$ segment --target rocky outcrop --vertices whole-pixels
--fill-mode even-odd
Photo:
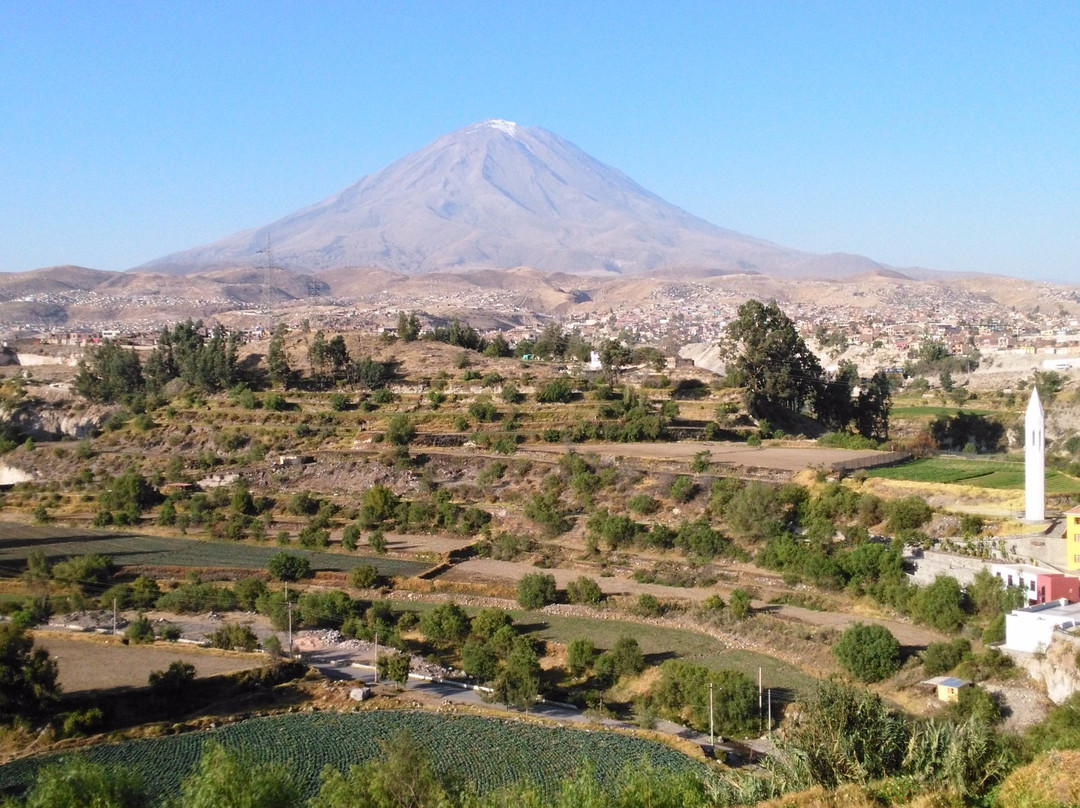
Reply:
[[[1016,664],[1025,669],[1031,677],[1045,686],[1047,697],[1056,704],[1060,704],[1080,689],[1080,670],[1077,663],[1077,656],[1080,651],[1080,638],[1062,631],[1055,631],[1048,649],[1044,654],[1013,654]]]
[[[102,405],[76,406],[70,403],[66,405],[30,400],[26,400],[9,409],[0,410],[0,420],[8,423],[21,433],[37,440],[57,440],[65,437],[80,439],[92,436],[100,432],[102,426],[116,408]]]

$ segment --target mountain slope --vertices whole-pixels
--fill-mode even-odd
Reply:
[[[664,266],[693,266],[716,270],[803,276],[844,276],[880,268],[870,259],[846,255],[824,256],[802,253],[712,225],[663,200],[549,131],[492,119],[451,133],[333,196],[266,226],[229,236],[213,244],[165,256],[136,269],[181,274],[215,268],[258,265],[264,261],[260,251],[271,244],[277,264],[296,271],[315,272],[348,266],[373,267],[411,275],[441,270],[502,269],[525,266],[552,272],[637,274]]]

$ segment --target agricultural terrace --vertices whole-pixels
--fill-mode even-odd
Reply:
[[[18,574],[13,565],[23,567],[30,552],[41,549],[50,561],[94,553],[109,557],[119,566],[146,567],[176,567],[266,570],[271,557],[283,549],[272,545],[263,546],[233,542],[226,542],[68,529],[56,526],[32,526],[0,522],[0,575],[8,577]],[[371,564],[383,576],[411,577],[429,569],[429,564],[398,559],[313,551],[290,547],[289,553],[306,557],[314,570],[346,572],[361,564]]]
[[[609,731],[580,730],[473,716],[382,710],[344,714],[334,713],[293,714],[247,720],[210,731],[92,746],[77,753],[110,767],[128,767],[142,776],[153,804],[179,795],[182,780],[193,771],[205,746],[213,741],[258,763],[271,762],[286,765],[310,797],[317,791],[320,771],[328,764],[344,772],[349,766],[380,757],[380,742],[403,730],[409,732],[429,758],[436,775],[483,793],[518,783],[527,783],[551,790],[559,780],[588,767],[604,787],[612,789],[626,769],[649,764],[667,771],[705,770],[702,764],[663,744]],[[57,760],[58,754],[25,758],[0,767],[0,793],[18,793],[28,788],[41,767]]]
[[[876,478],[938,484],[959,484],[999,490],[1022,490],[1024,486],[1024,464],[1019,462],[943,457],[930,457],[917,459],[901,465],[870,470],[865,474]],[[1080,494],[1080,480],[1049,468],[1046,472],[1046,492],[1052,494]]]

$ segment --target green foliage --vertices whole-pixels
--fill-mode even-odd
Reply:
[[[356,588],[363,589],[371,588],[376,585],[378,578],[378,573],[376,568],[370,564],[362,564],[353,568],[350,572],[348,577],[349,585]]]
[[[680,475],[673,480],[669,489],[669,496],[676,502],[682,504],[690,501],[696,494],[698,490],[697,484],[689,477]]]
[[[574,394],[573,386],[569,380],[564,378],[558,378],[544,384],[537,392],[536,397],[537,401],[541,403],[567,403],[573,400]]]
[[[744,619],[750,615],[751,611],[751,598],[748,592],[739,587],[731,592],[729,603],[729,609],[733,617],[737,619]]]
[[[260,763],[217,745],[210,745],[204,750],[195,770],[183,783],[179,802],[180,808],[301,808],[301,793],[289,769],[282,764]]]
[[[920,528],[930,520],[933,514],[933,509],[919,496],[909,496],[903,498],[887,501],[884,506],[886,521],[886,529],[893,533]]]
[[[42,768],[26,798],[25,808],[142,808],[149,805],[141,778],[122,767],[108,766],[90,761],[80,756],[72,756]]]
[[[57,666],[44,649],[34,647],[34,640],[23,628],[13,623],[0,623],[0,723],[8,723],[21,718],[37,718],[55,704],[59,697],[59,686],[57,682]]]
[[[738,352],[729,372],[729,381],[735,386],[745,387],[747,391],[747,406],[754,417],[767,417],[778,412],[799,411],[817,395],[823,371],[818,360],[799,335],[793,322],[780,309],[774,300],[767,304],[751,299],[740,306],[734,319],[727,325],[726,336]]]
[[[520,579],[517,586],[517,601],[522,608],[529,609],[539,609],[557,600],[557,590],[554,576],[543,573],[528,573]]]
[[[593,664],[597,656],[597,650],[591,639],[580,637],[572,640],[567,647],[567,670],[573,677],[582,677]]]
[[[587,576],[581,576],[567,584],[566,591],[567,599],[571,604],[597,605],[601,603],[604,597],[601,588],[595,580]]]
[[[845,669],[858,680],[866,682],[877,682],[898,672],[901,662],[899,643],[886,627],[875,624],[855,624],[843,632],[833,645],[832,649],[834,654]]]
[[[313,572],[310,561],[304,557],[281,551],[272,556],[268,563],[268,570],[271,576],[277,580],[293,582],[306,578],[313,577]]]
[[[172,662],[165,671],[153,671],[149,674],[148,681],[150,688],[155,695],[166,697],[175,697],[181,695],[195,679],[196,675],[195,666],[180,659]]]
[[[209,638],[211,647],[227,650],[235,650],[253,652],[258,648],[258,640],[250,626],[236,623],[224,625],[212,632]]]
[[[503,668],[492,684],[494,699],[510,707],[526,710],[534,703],[539,692],[541,670],[533,644],[528,638],[519,636],[515,638]]]
[[[1005,428],[1003,424],[994,418],[978,414],[961,411],[952,416],[940,415],[932,421],[929,427],[929,434],[938,447],[945,449],[959,450],[970,444],[980,453],[990,453],[1000,451],[1004,448]]]
[[[55,564],[52,569],[52,578],[58,582],[72,586],[80,591],[100,586],[106,583],[112,575],[113,565],[110,558],[97,554],[90,554],[82,556],[74,557]]]
[[[425,638],[430,641],[454,644],[459,642],[469,635],[471,627],[469,617],[461,607],[451,601],[439,605],[421,616],[419,627]]]
[[[380,679],[394,682],[402,688],[407,684],[410,667],[410,660],[408,655],[403,653],[394,653],[392,654],[379,654],[376,663],[377,671]]]
[[[956,579],[946,575],[938,575],[932,584],[917,590],[910,600],[910,611],[917,619],[941,631],[950,633],[959,631],[965,623],[968,599]]]
[[[651,515],[659,510],[660,504],[658,500],[646,494],[636,494],[629,499],[626,506],[637,515]]]
[[[975,685],[970,685],[959,690],[957,701],[947,705],[946,714],[952,719],[960,722],[973,718],[986,724],[995,724],[1002,719],[1001,708],[994,696],[984,689]]]
[[[155,638],[153,626],[150,620],[141,614],[127,626],[124,633],[125,638],[131,643],[136,644],[152,643]]]
[[[192,582],[183,584],[162,594],[157,600],[156,607],[162,610],[183,614],[214,611],[223,612],[235,609],[237,604],[237,597],[231,589],[207,583]]]
[[[134,348],[126,349],[111,341],[106,340],[89,355],[88,360],[80,360],[78,372],[74,380],[73,387],[76,393],[93,402],[110,403],[120,401],[142,392],[145,384],[139,358]]]
[[[407,446],[415,439],[417,432],[415,427],[408,415],[401,413],[397,413],[391,417],[386,430],[386,439],[392,444],[396,446]]]
[[[1028,728],[1026,732],[1026,737],[1033,750],[1039,752],[1055,749],[1080,749],[1080,693],[1074,693],[1058,706],[1050,710],[1042,722]]]
[[[748,737],[757,733],[759,726],[758,694],[756,684],[745,674],[731,670],[711,671],[705,667],[677,659],[664,661],[660,669],[660,678],[650,691],[652,699],[663,715],[699,730],[709,730],[709,707],[710,683],[713,690],[713,711],[715,726],[722,736]]]
[[[955,668],[971,650],[970,642],[962,638],[957,638],[949,642],[937,643],[930,643],[920,656],[927,674],[931,676],[935,676],[947,673]]]

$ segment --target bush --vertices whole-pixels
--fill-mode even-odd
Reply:
[[[378,578],[378,573],[376,568],[370,564],[362,564],[353,568],[349,573],[348,578],[350,586],[361,589],[365,589],[370,588],[376,585]]]
[[[751,612],[751,598],[748,592],[738,587],[731,593],[729,605],[729,609],[733,617],[740,620],[749,616]]]
[[[309,560],[304,557],[282,552],[278,552],[268,560],[268,571],[272,577],[281,581],[295,582],[303,578],[313,577],[314,573]]]
[[[669,494],[672,500],[679,503],[685,503],[694,497],[698,490],[698,486],[691,478],[684,476],[678,476],[672,483],[669,490]]]
[[[554,603],[557,595],[556,581],[552,575],[540,573],[531,573],[526,575],[519,581],[517,589],[517,598],[519,605],[527,609],[539,609],[550,603]]]
[[[229,624],[221,627],[212,633],[209,638],[211,647],[226,650],[237,650],[251,652],[258,648],[258,640],[250,626],[238,624]]]
[[[579,677],[585,674],[597,657],[597,652],[592,640],[585,638],[576,638],[569,643],[567,650],[567,670],[573,677]]]
[[[566,590],[568,601],[573,604],[596,605],[602,602],[604,596],[600,587],[595,580],[587,576],[581,576],[568,584]]]
[[[136,644],[151,643],[155,640],[155,635],[151,621],[141,614],[125,628],[124,635],[128,642]]]
[[[933,676],[944,674],[955,668],[971,650],[970,642],[960,637],[950,642],[942,643],[931,643],[921,655],[922,661],[927,674]]]
[[[864,682],[878,682],[898,672],[901,663],[900,652],[900,644],[887,628],[876,624],[855,624],[843,632],[832,647],[833,652],[842,666],[855,678]]]

